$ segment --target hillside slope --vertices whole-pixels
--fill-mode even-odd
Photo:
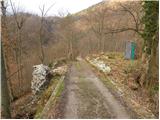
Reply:
[[[141,9],[141,5],[140,2],[130,1],[122,0],[124,1],[113,0],[109,0],[111,1],[103,1],[77,13],[72,15],[75,19],[75,24],[76,28],[85,33],[84,37],[83,38],[79,40],[81,46],[86,49],[90,49],[86,46],[91,43],[93,47],[92,49],[96,49],[96,44],[98,44],[98,39],[99,39],[97,34],[103,34],[103,39],[102,44],[104,44],[104,52],[107,51],[119,51],[123,52],[125,49],[125,42],[128,41],[132,41],[137,43],[137,49],[140,55],[141,53],[141,49],[139,49],[140,45],[142,44],[140,38],[135,32],[131,31],[118,32],[114,34],[108,34],[106,33],[110,31],[110,29],[122,29],[126,27],[129,28],[133,28],[135,27],[135,23],[132,15],[131,15],[123,9],[122,4],[128,9],[137,17],[137,21],[138,21],[140,16],[137,12]],[[83,53],[85,52],[81,51],[83,55]],[[82,48],[79,49],[82,50]]]

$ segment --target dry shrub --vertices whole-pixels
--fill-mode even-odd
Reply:
[[[129,86],[131,89],[136,90],[140,87],[143,87],[145,76],[145,72],[146,74],[145,70],[145,66],[141,64],[141,60],[131,60],[127,65],[124,70],[124,73],[127,74],[126,78],[126,82]]]

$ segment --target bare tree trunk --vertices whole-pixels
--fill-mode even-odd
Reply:
[[[2,46],[3,44],[1,43],[1,70],[2,68],[1,72],[2,70],[1,77],[1,90],[2,90],[1,94],[2,94],[1,96],[2,100],[1,104],[2,110],[2,117],[7,118],[11,118],[10,105],[10,99],[9,94],[7,81],[6,76],[6,70],[3,52],[3,46]],[[6,13],[6,9],[4,5],[4,1],[1,1],[1,7],[4,19],[3,17],[2,22],[4,25],[4,20]],[[2,37],[4,37],[4,33],[3,35]],[[3,39],[5,38],[1,38]]]
[[[105,37],[103,33],[102,38],[102,51],[105,52]]]
[[[68,39],[66,45],[67,43],[67,52],[66,57],[69,61],[69,52],[70,52],[69,48],[70,50],[69,41]]]
[[[2,94],[1,92],[2,96],[1,95],[2,98],[2,104],[1,102],[2,110],[2,117],[7,118],[11,118],[10,105],[10,100],[8,88],[6,76],[5,64],[4,60],[3,51],[3,47],[1,53],[1,59],[2,57],[1,61],[2,73],[1,72],[2,79],[1,80],[1,84]]]
[[[21,88],[23,93],[23,71],[22,70],[24,69],[21,69],[22,65],[22,40],[21,36],[22,32],[21,34],[21,28],[19,31],[20,33],[19,38],[20,42],[19,40],[20,45],[19,46],[20,50],[19,61],[19,68],[18,68],[19,70],[20,68],[20,74],[21,84]]]
[[[159,39],[158,36],[158,31],[157,34],[155,38],[154,37],[152,43],[151,47],[152,45],[151,49],[151,53],[148,66],[147,77],[147,86],[150,88],[154,84],[159,81],[154,81],[158,79],[158,65],[159,67],[157,59],[157,54],[158,40]]]
[[[10,72],[9,65],[9,56],[7,56],[7,53],[11,52],[9,48],[10,46],[10,44],[8,40],[7,28],[6,19],[6,7],[4,5],[4,1],[1,1],[1,5],[2,15],[1,19],[2,31],[3,31],[2,34],[3,40],[5,40],[5,44],[3,41],[3,45],[6,46],[4,48],[4,52],[3,50],[4,54],[3,58],[5,62],[6,63],[4,63],[6,67],[5,70],[6,68],[6,76],[9,76]],[[8,80],[7,82],[9,86],[8,85],[9,91],[9,95],[11,99],[12,100],[14,96],[13,95],[12,85],[10,81]],[[6,51],[6,55],[5,53]]]
[[[73,49],[72,40],[70,40],[70,47],[69,51],[70,49],[69,54],[70,54],[69,59],[72,60],[73,60]]]
[[[42,36],[43,36],[42,32],[43,28],[43,15],[41,19],[40,33],[40,39],[39,37],[40,41],[40,49],[41,53],[40,57],[41,63],[44,63],[44,59],[45,59],[44,55],[43,42]]]
[[[20,34],[19,29],[17,29],[17,37],[15,45],[15,56],[17,69],[21,68],[20,67],[20,44],[19,42],[20,40],[19,41],[20,37],[19,38]],[[19,87],[19,95],[21,92],[21,80],[20,71],[17,72],[17,78],[20,89]]]

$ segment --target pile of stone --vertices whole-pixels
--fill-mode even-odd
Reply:
[[[33,66],[34,69],[32,74],[33,76],[33,78],[31,84],[32,93],[35,94],[39,92],[43,86],[43,85],[49,81],[48,76],[50,74],[50,70],[49,67],[42,64],[38,65]]]
[[[67,65],[63,65],[63,66],[58,67],[52,70],[51,69],[51,74],[54,75],[60,75],[60,76],[65,74],[67,71]]]
[[[92,59],[94,60],[90,60],[90,63],[94,66],[101,71],[105,73],[110,73],[111,69],[111,68],[104,63],[104,62],[97,59]]]

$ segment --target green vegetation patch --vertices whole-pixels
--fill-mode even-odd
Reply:
[[[53,88],[51,92],[50,93],[50,97],[46,99],[46,98],[43,97],[41,100],[42,101],[45,101],[45,105],[44,102],[43,103],[39,103],[39,104],[36,115],[35,114],[35,118],[45,118],[45,115],[46,117],[48,113],[52,106],[53,109],[54,107],[58,101],[64,88],[64,86],[63,77],[58,77],[56,84],[57,85],[53,84],[55,85],[51,85],[54,89]],[[48,91],[49,87],[44,93],[44,94],[48,92],[49,90]]]
[[[50,97],[58,82],[60,78],[60,76],[54,76],[51,80],[49,84],[48,88],[43,91],[40,96],[41,96],[40,100],[38,101],[37,110],[35,116],[35,118],[39,118],[40,115],[45,105]]]
[[[75,64],[77,69],[80,70],[81,66],[79,62],[76,62]]]

